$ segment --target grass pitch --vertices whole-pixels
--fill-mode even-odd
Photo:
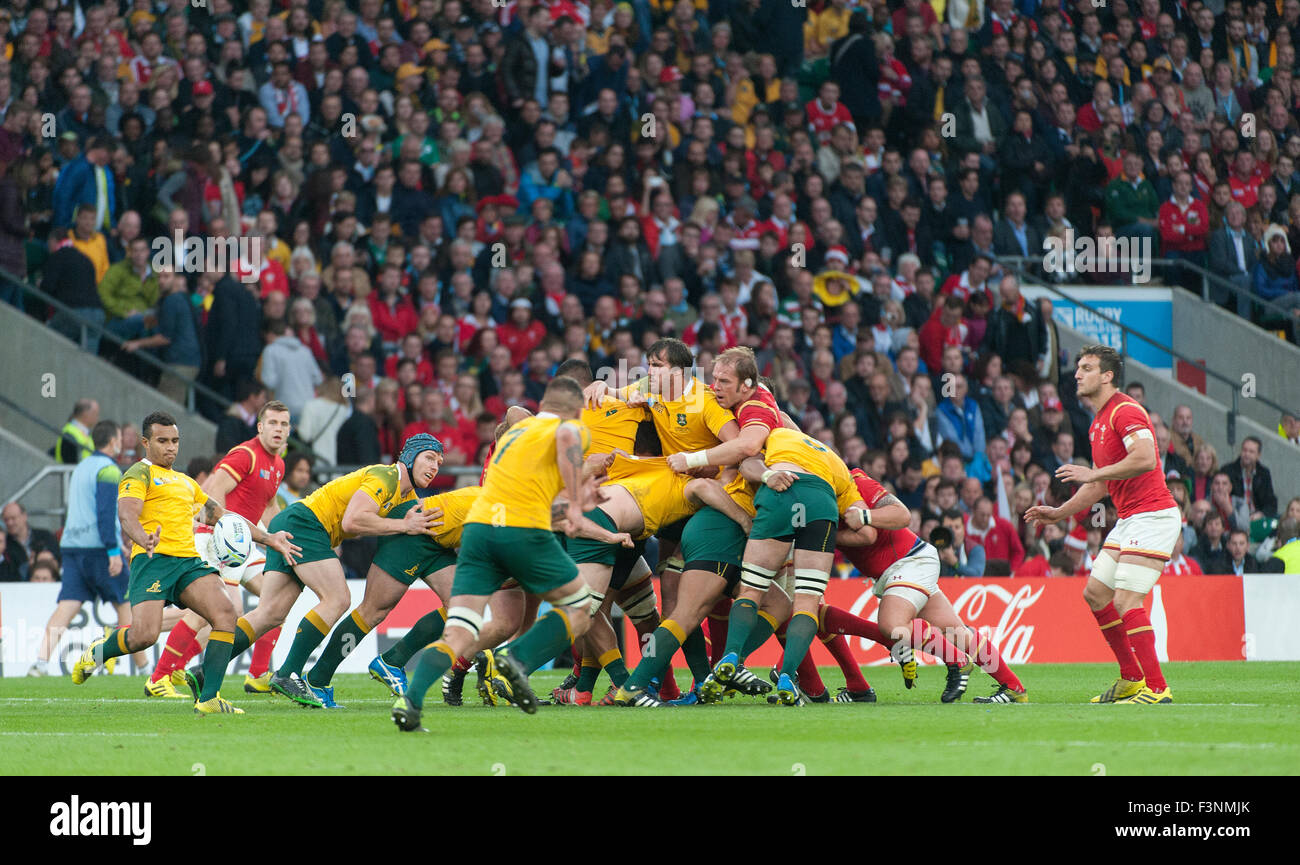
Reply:
[[[963,701],[942,706],[943,668],[922,667],[917,689],[905,691],[896,667],[868,668],[879,703],[812,705],[799,709],[769,705],[761,698],[737,698],[719,706],[655,710],[543,706],[536,716],[478,705],[470,675],[463,709],[446,708],[433,690],[423,718],[428,734],[400,734],[387,716],[392,700],[381,686],[362,674],[336,677],[336,697],[346,710],[305,710],[281,697],[243,695],[240,677],[229,676],[225,690],[246,716],[196,718],[186,701],[144,698],[142,677],[94,677],[78,688],[65,679],[0,679],[0,775],[375,774],[379,775],[716,774],[818,775],[854,774],[1075,775],[1255,775],[1300,773],[1300,665],[1289,663],[1167,663],[1166,672],[1178,703],[1166,706],[1088,705],[1088,698],[1111,684],[1114,665],[1025,665],[1017,669],[1033,701],[1027,705],[974,706],[970,698],[990,692],[991,679],[977,671]],[[539,697],[558,684],[563,674],[547,671],[532,676]],[[843,682],[838,670],[822,669],[833,693]],[[597,698],[608,684],[602,676]]]

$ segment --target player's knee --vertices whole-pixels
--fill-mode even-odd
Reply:
[[[585,634],[589,631],[594,620],[589,612],[587,607],[567,607],[566,612],[569,618],[569,623],[575,640]]]
[[[131,653],[150,648],[156,643],[160,635],[160,629],[158,625],[133,624],[127,631],[128,636],[127,647]]]
[[[1083,597],[1088,606],[1094,610],[1102,609],[1110,600],[1103,595],[1107,594],[1103,591],[1092,582],[1088,582],[1083,589]]]

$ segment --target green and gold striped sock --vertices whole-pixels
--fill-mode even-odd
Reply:
[[[330,628],[314,609],[306,614],[300,622],[288,655],[276,675],[284,678],[295,673],[300,675],[303,667],[312,652],[324,639]]]
[[[417,621],[397,643],[380,656],[385,663],[398,667],[404,667],[414,655],[440,638],[445,627],[446,615],[446,608],[440,608],[427,614]]]
[[[538,620],[528,631],[512,644],[509,654],[520,662],[526,672],[530,674],[541,666],[557,657],[573,644],[574,636],[567,615],[558,609],[552,609]]]
[[[337,668],[371,630],[355,609],[334,631],[321,654],[317,662],[307,676],[308,683],[316,687],[328,687]]]

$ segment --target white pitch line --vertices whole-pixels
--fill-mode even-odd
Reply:
[[[0,736],[74,736],[78,737],[86,736],[121,737],[138,737],[157,738],[163,735],[159,733],[123,732],[119,733],[102,731],[81,733],[45,731],[0,731]]]
[[[1138,741],[1127,742],[1086,741],[1016,740],[1017,745],[1064,747],[1158,747],[1207,749],[1205,748],[1251,749],[1300,748],[1300,743],[1253,743],[1204,741],[1198,742]],[[944,741],[940,742],[927,742],[926,745],[941,745],[965,747],[980,747],[989,745],[987,741]]]

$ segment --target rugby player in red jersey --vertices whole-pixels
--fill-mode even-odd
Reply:
[[[281,401],[269,401],[260,409],[257,419],[257,436],[232,448],[218,463],[203,485],[204,492],[229,512],[242,517],[252,526],[266,526],[278,510],[274,499],[284,476],[284,464],[280,454],[291,430],[290,411]],[[182,670],[204,646],[209,625],[195,612],[187,611],[170,633],[164,649],[146,687],[148,696],[188,697],[174,689],[173,671]],[[258,580],[266,558],[261,551],[256,548],[243,565],[218,569],[239,615],[242,611],[240,588],[243,584],[254,594],[258,594]],[[255,645],[249,673],[244,680],[247,693],[269,693],[269,662],[280,629],[276,628],[261,637]],[[202,526],[196,542],[200,555],[204,555],[211,537],[211,526]]]
[[[833,607],[822,608],[823,629],[863,636],[891,647],[891,654],[903,667],[905,684],[912,688],[916,676],[913,650],[922,650],[941,659],[949,668],[941,701],[947,703],[960,699],[967,689],[969,675],[977,664],[999,683],[993,697],[976,698],[976,702],[1028,702],[1023,684],[1004,662],[995,644],[964,624],[938,586],[939,562],[936,550],[909,529],[910,514],[904,504],[859,468],[850,473],[867,507],[864,522],[876,529],[876,541],[867,545],[853,545],[851,535],[839,547],[861,573],[874,579],[873,591],[880,599],[878,626]]]
[[[1080,349],[1075,377],[1078,395],[1096,409],[1096,415],[1089,431],[1093,468],[1070,464],[1059,467],[1056,477],[1082,486],[1061,508],[1038,505],[1026,511],[1025,518],[1037,523],[1057,522],[1089,509],[1109,495],[1120,517],[1105,541],[1084,589],[1084,597],[1118,662],[1121,677],[1091,702],[1173,703],[1173,698],[1158,661],[1154,631],[1143,603],[1170,558],[1182,530],[1180,512],[1165,482],[1150,417],[1140,404],[1117,388],[1122,384],[1122,359],[1116,349],[1096,344]]]

